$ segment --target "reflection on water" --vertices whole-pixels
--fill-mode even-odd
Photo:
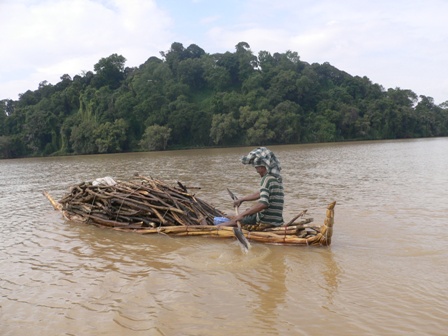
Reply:
[[[254,320],[250,322],[262,333],[270,334],[274,334],[277,329],[277,323],[283,307],[285,303],[285,296],[287,291],[286,286],[286,272],[283,255],[277,255],[278,258],[271,258],[264,263],[259,263],[255,269],[247,274],[243,274],[238,277],[242,285],[246,286],[253,295],[251,305],[253,312]]]
[[[327,291],[327,298],[328,302],[327,307],[331,307],[334,302],[334,298],[337,291],[338,285],[340,280],[339,276],[341,272],[337,262],[334,259],[331,249],[325,249],[322,254],[322,259],[323,270],[322,272],[324,280],[325,280],[323,288]]]
[[[102,335],[224,335],[229,334],[286,335],[320,335],[323,331],[336,335],[443,335],[446,329],[448,293],[446,260],[448,256],[446,221],[448,211],[447,138],[435,139],[271,147],[282,162],[286,196],[285,218],[289,219],[305,208],[317,224],[323,221],[327,204],[336,199],[334,236],[331,248],[319,248],[255,244],[248,254],[242,253],[236,240],[209,238],[174,238],[162,235],[143,236],[65,222],[40,193],[45,189],[58,199],[72,184],[105,176],[126,179],[136,172],[174,183],[178,180],[187,185],[200,187],[195,194],[231,214],[233,210],[226,188],[240,195],[254,192],[260,179],[252,168],[241,165],[238,159],[253,148],[216,149],[0,161],[0,199],[3,215],[0,220],[0,335]]]

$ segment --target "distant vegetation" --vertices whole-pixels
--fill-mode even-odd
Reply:
[[[256,57],[246,42],[239,42],[234,52],[209,54],[194,43],[186,48],[180,43],[173,43],[169,51],[161,52],[161,58],[151,57],[137,68],[125,67],[126,58],[116,54],[100,59],[92,71],[75,76],[63,75],[55,86],[43,80],[36,91],[27,90],[17,101],[7,99],[0,101],[0,158],[160,150],[192,147],[291,144],[318,142],[448,136],[448,102],[437,106],[431,97],[419,96],[410,90],[392,89],[385,90],[381,85],[372,83],[367,77],[352,76],[326,63],[322,64],[302,62],[297,52],[273,53],[262,51]]]

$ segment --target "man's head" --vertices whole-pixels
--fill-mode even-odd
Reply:
[[[261,177],[265,176],[267,173],[267,168],[265,166],[261,165],[256,165],[255,168],[257,172],[260,176]]]
[[[271,151],[265,147],[258,147],[250,152],[249,154],[241,158],[241,162],[244,164],[250,164],[255,167],[260,166],[264,166],[265,170],[264,175],[269,174],[277,178],[281,182],[282,179],[280,174],[281,168],[280,163],[272,151]]]

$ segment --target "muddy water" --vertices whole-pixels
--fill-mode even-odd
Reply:
[[[202,188],[196,195],[232,213],[227,187],[239,195],[255,191],[259,179],[254,170],[239,163],[239,158],[253,148],[220,149],[0,161],[0,335],[7,335],[322,335],[446,335],[448,328],[448,219],[448,138],[435,139],[270,147],[282,161],[286,201],[286,218],[291,218],[305,208],[317,222],[323,221],[325,206],[333,200],[337,201],[332,247],[326,248],[270,246],[255,243],[248,254],[243,254],[235,240],[205,238],[173,238],[165,236],[140,236],[65,222],[40,193],[46,189],[56,198],[61,197],[71,184],[106,176],[124,180],[136,172],[174,183],[178,180],[185,184]]]

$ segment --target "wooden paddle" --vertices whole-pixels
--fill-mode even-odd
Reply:
[[[237,227],[233,227],[234,234],[237,239],[246,253],[249,250],[251,246],[249,242],[242,232],[241,228],[241,224],[240,221],[237,221]],[[227,187],[227,190],[229,194],[233,201],[235,201],[238,199]],[[235,212],[237,216],[239,214],[237,205],[236,207],[235,205]]]

